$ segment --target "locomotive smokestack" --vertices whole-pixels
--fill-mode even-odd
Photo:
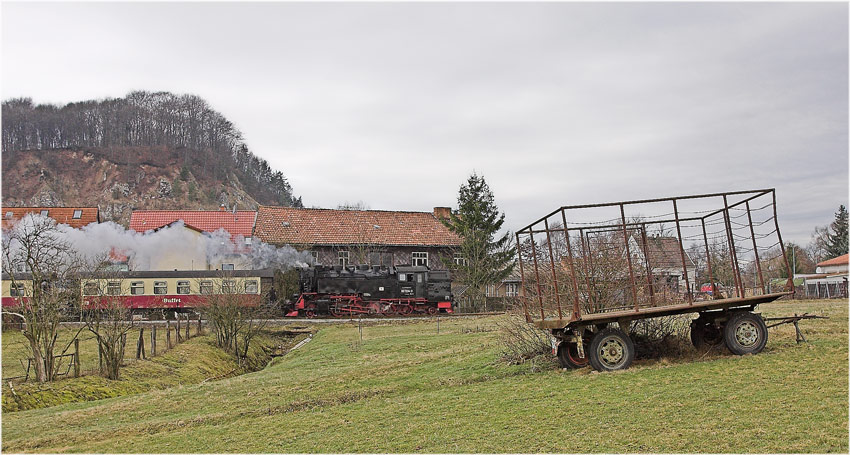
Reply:
[[[433,213],[436,218],[441,219],[446,219],[450,218],[451,208],[449,207],[434,207]]]

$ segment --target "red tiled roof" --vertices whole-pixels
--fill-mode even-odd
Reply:
[[[830,266],[848,264],[850,261],[850,254],[846,254],[821,262],[817,264],[818,267],[825,266]]]
[[[74,228],[80,228],[89,224],[100,222],[99,217],[99,209],[96,207],[2,207],[2,228],[6,228],[16,221],[31,213],[38,214],[47,211],[47,216],[55,220],[60,224],[66,224]],[[80,218],[74,218],[74,214],[77,209],[81,211]]]
[[[460,238],[450,231],[430,212],[418,212],[362,210],[304,209],[297,208],[260,206],[254,235],[266,243],[281,244],[316,245],[334,245],[357,244],[406,246],[455,246],[460,244]]]
[[[213,232],[221,228],[228,232],[233,236],[239,236],[248,237],[252,236],[257,213],[256,211],[239,211],[233,212],[224,210],[210,211],[166,210],[140,210],[132,212],[130,221],[129,228],[137,232],[143,232],[158,229],[182,219],[186,225],[204,232]]]

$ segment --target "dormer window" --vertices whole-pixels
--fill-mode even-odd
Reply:
[[[43,216],[48,216],[49,210],[41,210],[40,214]]]
[[[74,210],[72,218],[75,219],[80,219],[82,214],[82,210]]]
[[[7,219],[11,219],[13,216],[13,212],[9,211],[8,210],[5,214],[5,218]]]

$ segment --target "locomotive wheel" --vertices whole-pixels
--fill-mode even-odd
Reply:
[[[396,308],[398,308],[398,312],[399,314],[404,316],[409,315],[413,312],[413,308],[410,305],[406,304],[405,305],[401,305]]]
[[[338,318],[343,317],[343,313],[340,309],[340,305],[337,303],[338,304],[334,304],[329,307],[329,311],[332,316]]]
[[[375,315],[381,313],[381,309],[379,305],[375,303],[371,303],[366,307],[368,315]]]
[[[427,313],[430,315],[436,315],[439,311],[440,310],[436,307],[434,306],[430,306],[428,307],[427,308]]]
[[[562,368],[574,369],[586,367],[589,363],[589,359],[586,353],[584,358],[578,357],[578,347],[576,343],[570,342],[563,342],[558,345],[557,357]]]
[[[700,349],[706,346],[716,346],[723,342],[723,334],[722,330],[717,328],[711,320],[701,317],[699,317],[692,321],[691,324],[690,338],[695,348]]]
[[[633,342],[622,330],[615,328],[608,328],[596,333],[593,337],[590,344],[590,351],[588,354],[590,364],[596,371],[612,371],[625,369],[629,367],[633,360],[635,355],[635,350]]]
[[[748,312],[738,312],[733,315],[725,325],[723,331],[723,337],[726,345],[732,353],[737,355],[754,354],[761,352],[764,348],[766,344],[768,336],[768,332],[765,324],[761,316]]]
[[[313,309],[307,309],[305,312],[305,316],[308,318],[315,318],[316,316],[316,311]]]

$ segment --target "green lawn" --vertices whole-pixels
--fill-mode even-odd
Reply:
[[[796,345],[791,326],[771,330],[768,348],[760,355],[740,357],[694,353],[683,358],[636,362],[628,371],[600,374],[589,370],[567,371],[552,368],[550,361],[508,366],[499,360],[499,333],[490,330],[498,317],[442,321],[438,335],[434,321],[364,326],[361,346],[356,325],[323,327],[312,341],[261,371],[223,380],[97,401],[3,414],[3,451],[156,452],[848,452],[848,303],[835,301],[810,303],[795,302],[764,305],[759,309],[767,316],[807,311],[830,316],[829,320],[803,321],[803,327],[811,343]]]

